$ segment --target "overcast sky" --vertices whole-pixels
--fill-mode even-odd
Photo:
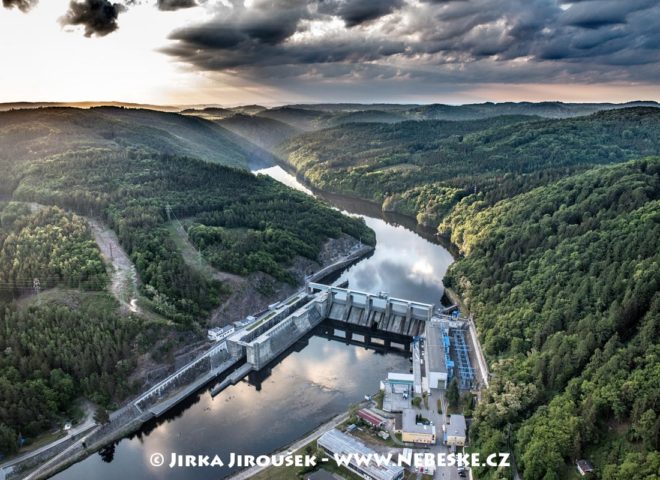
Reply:
[[[637,99],[660,100],[660,0],[485,0],[116,0],[4,0],[0,13],[0,101],[51,101],[114,100],[166,104],[215,103],[229,105],[244,103],[278,104],[297,102],[429,102],[460,103],[509,100],[622,101]]]

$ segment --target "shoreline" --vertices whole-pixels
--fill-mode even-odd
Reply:
[[[20,478],[35,480],[48,478],[68,468],[100,450],[106,446],[138,432],[147,422],[159,418],[173,407],[205,389],[210,384],[217,381],[224,373],[232,373],[223,371],[210,376],[206,375],[192,382],[183,390],[187,393],[182,396],[180,391],[158,403],[164,407],[156,414],[145,411],[121,424],[90,445],[86,445],[87,438],[101,432],[105,425],[96,425],[86,432],[86,436],[70,439],[71,444],[67,446],[62,450],[57,449],[68,442],[61,442],[51,447],[55,451],[43,461],[36,465],[14,472],[14,468],[24,462],[29,465],[33,457],[29,457],[17,464],[13,463],[7,466],[13,469],[8,472],[4,471],[5,467],[0,465],[0,480],[11,480]],[[339,271],[347,268],[370,254],[374,247],[366,245],[360,249],[349,254],[328,265],[316,273],[322,279]],[[126,402],[125,406],[111,413],[111,416],[121,417],[120,412],[130,409],[145,392],[141,392],[131,400]],[[68,454],[64,460],[58,460],[63,454]],[[52,466],[48,465],[53,462],[58,462]],[[42,453],[48,454],[48,449]]]
[[[457,245],[452,243],[448,237],[439,233],[436,229],[419,223],[415,217],[400,212],[383,210],[383,204],[373,200],[342,193],[320,189],[310,182],[291,165],[274,155],[276,162],[275,166],[279,166],[287,173],[291,175],[301,184],[312,192],[320,200],[333,204],[352,203],[351,207],[357,207],[358,212],[349,212],[348,207],[344,209],[350,214],[356,214],[378,218],[390,224],[402,226],[428,240],[445,248],[452,256],[455,262],[462,256]]]
[[[290,165],[286,167],[278,161],[277,165],[289,173],[294,174],[295,178],[312,191],[315,196],[323,201],[339,204],[337,208],[341,208],[341,203],[351,202],[351,207],[358,203],[358,209],[366,212],[357,214],[379,218],[388,223],[401,226],[421,236],[427,240],[445,247],[456,261],[456,247],[433,230],[418,223],[415,218],[396,212],[386,212],[382,210],[382,206],[376,202],[346,195],[323,191],[307,184],[306,180],[300,177]],[[42,464],[32,469],[32,473],[28,473],[26,478],[35,479],[47,478],[56,474],[83,460],[108,445],[121,440],[137,432],[148,422],[157,419],[169,409],[165,409],[157,415],[144,413],[138,417],[110,432],[106,437],[79,451],[73,452],[64,460],[41,473],[39,469],[77,446],[80,447],[79,439],[73,439],[74,443],[62,452],[57,452]],[[339,270],[343,270],[358,262],[373,251],[373,247],[366,246],[359,252],[355,252],[322,268],[313,277],[324,272],[319,281],[335,274]],[[217,380],[217,376],[207,380],[189,392],[181,401],[201,391],[209,384]],[[445,286],[443,296],[451,299],[458,298],[455,292],[449,291]],[[333,420],[316,427],[315,432]],[[344,411],[335,418],[347,415]],[[91,430],[90,435],[94,433],[101,427]],[[461,301],[455,302],[462,306]],[[234,475],[224,478],[234,478]],[[8,480],[14,476],[8,475]],[[297,439],[293,444],[301,441]]]

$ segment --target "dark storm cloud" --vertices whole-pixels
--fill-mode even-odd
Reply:
[[[104,36],[117,30],[118,26],[117,20],[120,13],[126,9],[124,5],[116,3],[112,3],[107,0],[86,0],[80,1],[72,0],[69,6],[69,11],[59,20],[63,25],[84,26],[85,32],[85,36],[89,37],[94,36]]]
[[[207,42],[203,37],[208,36],[208,46],[224,49],[225,43],[228,39],[230,48],[241,42],[247,50],[255,44],[277,45],[295,33],[300,19],[308,17],[304,1],[288,0],[277,2],[265,1],[255,2],[254,7],[249,9],[243,6],[242,1],[233,0],[233,8],[222,7],[220,16],[215,20],[201,26],[179,31],[184,36],[191,34],[203,43]],[[177,38],[177,33],[173,33],[172,38]]]
[[[85,36],[105,36],[118,28],[118,18],[123,10],[139,3],[148,3],[162,10],[175,10],[203,4],[209,20],[173,31],[162,52],[203,71],[223,71],[261,83],[325,82],[336,79],[348,85],[372,80],[440,85],[450,82],[509,83],[536,82],[660,82],[660,29],[656,26],[660,13],[660,0],[226,0],[211,2],[200,0],[115,0],[73,0],[62,24],[85,26]],[[26,10],[38,0],[3,0],[3,6]]]
[[[366,2],[362,0],[354,0],[350,1],[340,1],[336,7],[336,14],[343,19],[347,27],[353,27],[379,18],[390,13],[396,9],[400,8],[403,4],[403,0],[373,0]]]
[[[157,0],[157,6],[159,10],[166,11],[173,11],[181,9],[191,8],[199,5],[195,0]]]
[[[578,2],[572,5],[562,17],[563,23],[570,25],[593,29],[610,25],[625,24],[630,13],[657,5],[657,0],[591,0]]]
[[[658,80],[660,35],[653,19],[660,18],[660,2],[656,0],[580,0],[568,3],[551,0],[479,0],[427,1],[421,4],[405,0],[362,1],[334,0],[272,2],[258,0],[248,7],[236,0],[229,6],[220,6],[214,19],[206,23],[177,30],[170,35],[173,43],[162,51],[201,70],[228,71],[262,82],[297,78],[304,82],[328,79],[356,82],[378,79],[435,82],[512,82],[543,81],[547,82],[648,81]],[[336,18],[343,20],[346,28],[325,34],[319,26],[328,25]],[[622,68],[635,64],[635,69]]]
[[[3,0],[3,6],[6,8],[13,8],[15,7],[24,12],[26,12],[38,3],[38,0]]]

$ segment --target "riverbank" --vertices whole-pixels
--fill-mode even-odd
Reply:
[[[439,233],[436,228],[429,227],[418,222],[416,217],[396,211],[390,211],[383,209],[383,203],[370,199],[354,196],[344,193],[328,191],[318,188],[292,166],[281,159],[276,158],[278,166],[285,172],[295,178],[295,180],[303,186],[305,191],[319,198],[334,207],[350,213],[379,218],[391,224],[400,225],[427,240],[440,245],[450,252],[455,260],[461,256],[459,248],[451,242],[448,237]]]
[[[229,359],[214,368],[212,356],[218,347],[214,346],[189,363],[191,369],[199,370],[196,364],[208,359],[209,367],[189,379],[187,383],[178,387],[163,399],[159,390],[157,404],[148,403],[146,409],[142,401],[155,389],[160,389],[159,385],[171,383],[189,367],[185,366],[152,388],[146,393],[129,402],[125,407],[111,414],[111,421],[105,425],[91,427],[84,435],[73,436],[65,442],[59,442],[49,449],[44,449],[38,457],[29,457],[18,463],[12,464],[8,470],[0,469],[0,479],[9,480],[21,478],[33,480],[47,478],[78,462],[106,446],[139,430],[144,423],[163,414],[188,397],[199,392],[219,376],[235,365],[238,359]],[[337,272],[358,261],[373,250],[369,245],[353,249],[349,254],[338,259],[334,256],[325,258],[336,258],[333,263],[318,271],[309,278],[315,281]],[[29,470],[33,471],[24,477]]]
[[[196,480],[200,472],[154,472],[148,465],[148,454],[164,449],[182,452],[194,450],[212,453],[242,452],[248,454],[264,454],[277,450],[314,430],[324,419],[333,418],[377,388],[379,379],[386,377],[389,371],[402,371],[408,368],[408,359],[395,353],[380,353],[343,342],[329,341],[322,337],[311,336],[300,341],[276,361],[213,398],[205,393],[191,396],[178,407],[142,427],[138,436],[125,438],[111,448],[114,453],[112,462],[105,461],[98,455],[92,456],[56,476],[60,480],[76,480],[83,477],[110,480],[129,471],[133,478],[144,480],[178,479]],[[347,281],[357,290],[388,292],[399,297],[426,303],[438,303],[442,294],[442,279],[453,258],[438,242],[435,233],[421,232],[409,219],[385,220],[379,209],[365,216],[363,203],[358,206],[349,202],[334,207],[363,218],[377,235],[376,249],[365,258],[345,268],[336,280]],[[278,167],[292,185],[300,190],[305,188]],[[217,477],[234,473],[221,470],[207,473]],[[217,432],[234,432],[228,437]],[[263,425],[268,425],[268,432],[264,431]]]

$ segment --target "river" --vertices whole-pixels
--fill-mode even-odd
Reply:
[[[221,478],[232,472],[227,467],[171,469],[151,466],[149,460],[154,453],[162,453],[168,458],[171,453],[228,457],[229,453],[259,455],[282,448],[362,399],[365,394],[374,394],[389,371],[408,371],[410,364],[406,356],[393,352],[379,352],[320,337],[312,332],[269,368],[225,390],[213,399],[206,389],[198,393],[160,419],[148,423],[137,433],[69,468],[55,477],[59,480],[140,480]],[[383,217],[374,205],[340,197],[316,193],[323,199],[348,214],[361,216],[376,233],[377,243],[374,253],[346,270],[340,277],[349,281],[350,288],[375,292],[384,291],[393,296],[438,304],[443,292],[442,279],[452,260],[451,254],[442,246],[435,242],[432,234],[417,227],[408,219],[390,215]],[[309,195],[313,192],[279,167],[256,170]]]

